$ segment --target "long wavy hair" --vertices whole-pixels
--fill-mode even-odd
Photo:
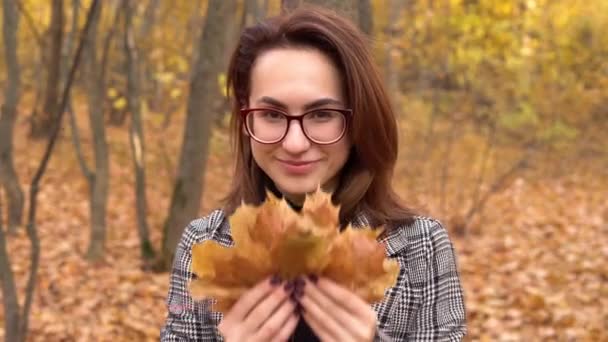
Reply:
[[[343,226],[362,213],[372,226],[384,225],[389,229],[398,225],[411,223],[415,215],[414,211],[403,204],[392,188],[392,176],[398,153],[398,132],[396,119],[388,95],[367,44],[365,36],[351,22],[331,11],[314,7],[304,7],[283,15],[265,20],[244,29],[231,58],[227,74],[227,89],[232,98],[231,138],[236,159],[233,183],[230,191],[224,199],[224,209],[229,216],[241,203],[258,204],[265,200],[266,189],[277,192],[272,180],[262,171],[253,158],[249,139],[242,131],[243,121],[239,114],[240,109],[247,106],[251,87],[251,71],[257,57],[264,52],[276,48],[315,48],[328,56],[339,70],[348,105],[354,112],[347,132],[353,144],[347,161],[341,172],[340,182],[333,195],[333,202],[341,205],[340,221]]]

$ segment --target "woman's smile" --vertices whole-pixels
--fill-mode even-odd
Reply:
[[[278,159],[277,160],[286,173],[296,175],[304,175],[308,174],[313,171],[320,161],[320,160],[301,161]]]

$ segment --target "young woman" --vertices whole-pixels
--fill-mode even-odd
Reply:
[[[265,21],[244,30],[232,57],[228,72],[230,90],[234,100],[232,132],[236,149],[236,168],[233,187],[227,198],[224,208],[193,222],[187,227],[177,248],[168,297],[168,316],[161,333],[161,341],[201,340],[250,341],[373,341],[413,340],[418,341],[461,340],[465,333],[465,307],[453,247],[443,226],[434,219],[418,216],[402,204],[391,187],[391,178],[398,154],[397,125],[388,97],[363,36],[350,22],[330,12],[308,8]],[[396,285],[388,290],[381,302],[369,305],[353,293],[327,279],[310,276],[286,283],[274,276],[264,280],[243,295],[225,316],[212,311],[211,301],[194,302],[186,289],[193,275],[190,271],[192,245],[210,239],[227,246],[232,245],[227,217],[243,202],[258,204],[263,202],[266,188],[283,197],[296,209],[302,205],[305,194],[316,190],[318,184],[333,194],[333,200],[341,205],[341,224],[388,226],[380,240],[385,243],[388,257],[396,259],[402,267]]]

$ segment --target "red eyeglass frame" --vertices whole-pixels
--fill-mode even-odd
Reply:
[[[271,108],[266,108],[262,107],[260,108],[241,108],[239,111],[241,118],[242,124],[249,136],[257,142],[263,144],[275,144],[282,141],[286,136],[292,121],[298,121],[304,135],[311,141],[319,145],[328,145],[333,144],[343,138],[347,131],[352,119],[353,111],[352,109],[322,108],[317,108],[303,113],[297,116],[293,116],[282,110]],[[311,138],[303,128],[303,117],[310,113],[324,110],[329,110],[339,112],[344,115],[345,121],[345,126],[343,131],[339,137],[329,142],[320,142],[317,140]],[[247,115],[254,111],[258,111],[260,110],[266,110],[276,112],[281,114],[287,118],[287,127],[283,135],[275,141],[269,142],[260,140],[255,137],[250,130],[246,122]]]

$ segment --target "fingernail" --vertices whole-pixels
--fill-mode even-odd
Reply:
[[[314,283],[316,284],[318,281],[318,276],[314,274],[309,274],[311,275],[308,275],[309,280]]]
[[[294,288],[297,289],[303,289],[306,283],[305,282],[303,278],[304,277],[297,277],[294,281]]]
[[[275,274],[270,279],[270,281],[271,285],[276,286],[280,284],[281,282],[281,280],[280,276]]]
[[[296,287],[293,292],[292,295],[295,299],[299,299],[303,296],[304,292],[304,291],[303,287]]]

